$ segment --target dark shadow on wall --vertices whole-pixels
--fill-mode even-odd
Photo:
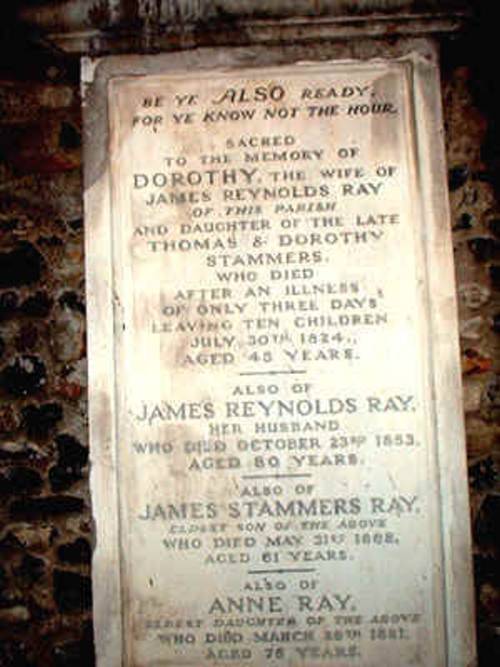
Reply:
[[[457,261],[464,261],[460,248],[462,243],[466,245],[470,257],[476,266],[476,275],[484,276],[484,290],[491,290],[490,300],[485,308],[489,310],[490,332],[480,340],[473,342],[470,347],[462,340],[463,353],[488,359],[482,396],[477,412],[466,418],[470,466],[469,475],[473,513],[474,564],[478,634],[479,667],[495,667],[500,664],[500,443],[498,434],[500,422],[500,148],[500,81],[496,48],[499,37],[496,3],[484,1],[470,3],[476,6],[476,19],[465,34],[446,43],[442,50],[442,69],[444,88],[455,79],[465,81],[466,93],[462,110],[464,134],[472,126],[479,127],[480,145],[472,158],[449,162],[450,201],[456,202],[456,215],[453,223]],[[479,375],[468,377],[466,372],[463,383],[478,382]],[[481,198],[487,195],[492,193],[487,204],[481,205]],[[453,142],[452,127],[448,127],[447,135]],[[477,369],[471,373],[481,373],[483,369]],[[451,126],[454,120],[448,117]],[[447,100],[445,95],[445,117]]]

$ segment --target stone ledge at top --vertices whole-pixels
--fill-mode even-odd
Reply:
[[[303,41],[310,39],[340,39],[445,33],[460,30],[480,0],[256,0],[58,0],[29,0],[20,4],[17,17],[22,23],[35,29],[44,39],[57,48],[69,53],[95,55],[111,53],[146,52],[187,48],[208,45],[241,45],[253,43]]]

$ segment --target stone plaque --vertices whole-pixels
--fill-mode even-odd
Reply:
[[[467,509],[453,278],[446,200],[437,68],[432,54],[421,50],[393,60],[273,63],[270,54],[248,64],[244,52],[211,52],[86,63],[85,76],[95,84],[86,94],[87,140],[87,239],[92,468],[92,489],[97,538],[94,566],[95,623],[99,666],[376,667],[466,667],[473,662]]]

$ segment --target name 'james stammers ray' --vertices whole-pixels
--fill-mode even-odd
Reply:
[[[398,495],[391,496],[373,496],[362,498],[357,496],[347,497],[331,497],[297,498],[289,500],[274,499],[270,500],[237,500],[222,504],[212,502],[166,503],[148,503],[137,518],[144,521],[159,521],[223,519],[286,518],[321,517],[332,517],[346,515],[356,516],[363,513],[374,515],[395,515],[399,517],[405,514],[418,514],[418,495]]]

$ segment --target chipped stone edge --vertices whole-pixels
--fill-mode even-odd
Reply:
[[[101,667],[118,667],[123,664],[122,645],[122,601],[120,563],[120,531],[118,493],[118,472],[116,444],[114,337],[114,320],[112,290],[113,286],[109,168],[107,157],[107,100],[105,82],[95,77],[98,63],[87,58],[82,61],[81,76],[84,129],[84,195],[87,325],[90,461],[90,483],[94,528],[94,547],[92,563],[94,634],[97,664]]]
[[[89,405],[92,505],[103,509],[94,515],[96,542],[93,558],[94,628],[98,667],[116,667],[127,664],[124,652],[126,644],[123,636],[118,470],[115,436],[116,422],[115,352],[113,342],[120,329],[119,297],[113,290],[111,219],[111,190],[108,157],[109,136],[107,97],[108,84],[115,77],[163,74],[185,71],[228,70],[299,63],[304,66],[314,62],[366,60],[358,56],[361,48],[329,44],[316,49],[310,45],[262,46],[197,49],[154,56],[113,56],[100,59],[82,58],[82,93],[84,116],[85,214],[89,368]],[[392,46],[389,55],[409,63],[411,93],[413,97],[416,164],[421,190],[420,200],[427,236],[422,242],[426,262],[429,323],[427,334],[433,357],[429,359],[429,383],[434,396],[434,424],[437,446],[437,478],[440,500],[442,565],[437,562],[435,576],[444,581],[446,667],[467,667],[476,665],[469,514],[458,338],[458,325],[443,133],[438,61],[434,43],[428,39],[405,39]],[[377,60],[385,51],[380,47]]]
[[[467,484],[467,468],[462,395],[462,383],[459,351],[458,316],[446,167],[439,64],[437,56],[431,59],[415,55],[413,59],[413,91],[418,169],[423,190],[420,198],[428,236],[425,244],[428,291],[428,305],[432,382],[434,391],[438,486],[440,499],[441,537],[444,569],[443,575],[445,598],[447,667],[471,667],[476,664],[475,623],[469,500]]]

